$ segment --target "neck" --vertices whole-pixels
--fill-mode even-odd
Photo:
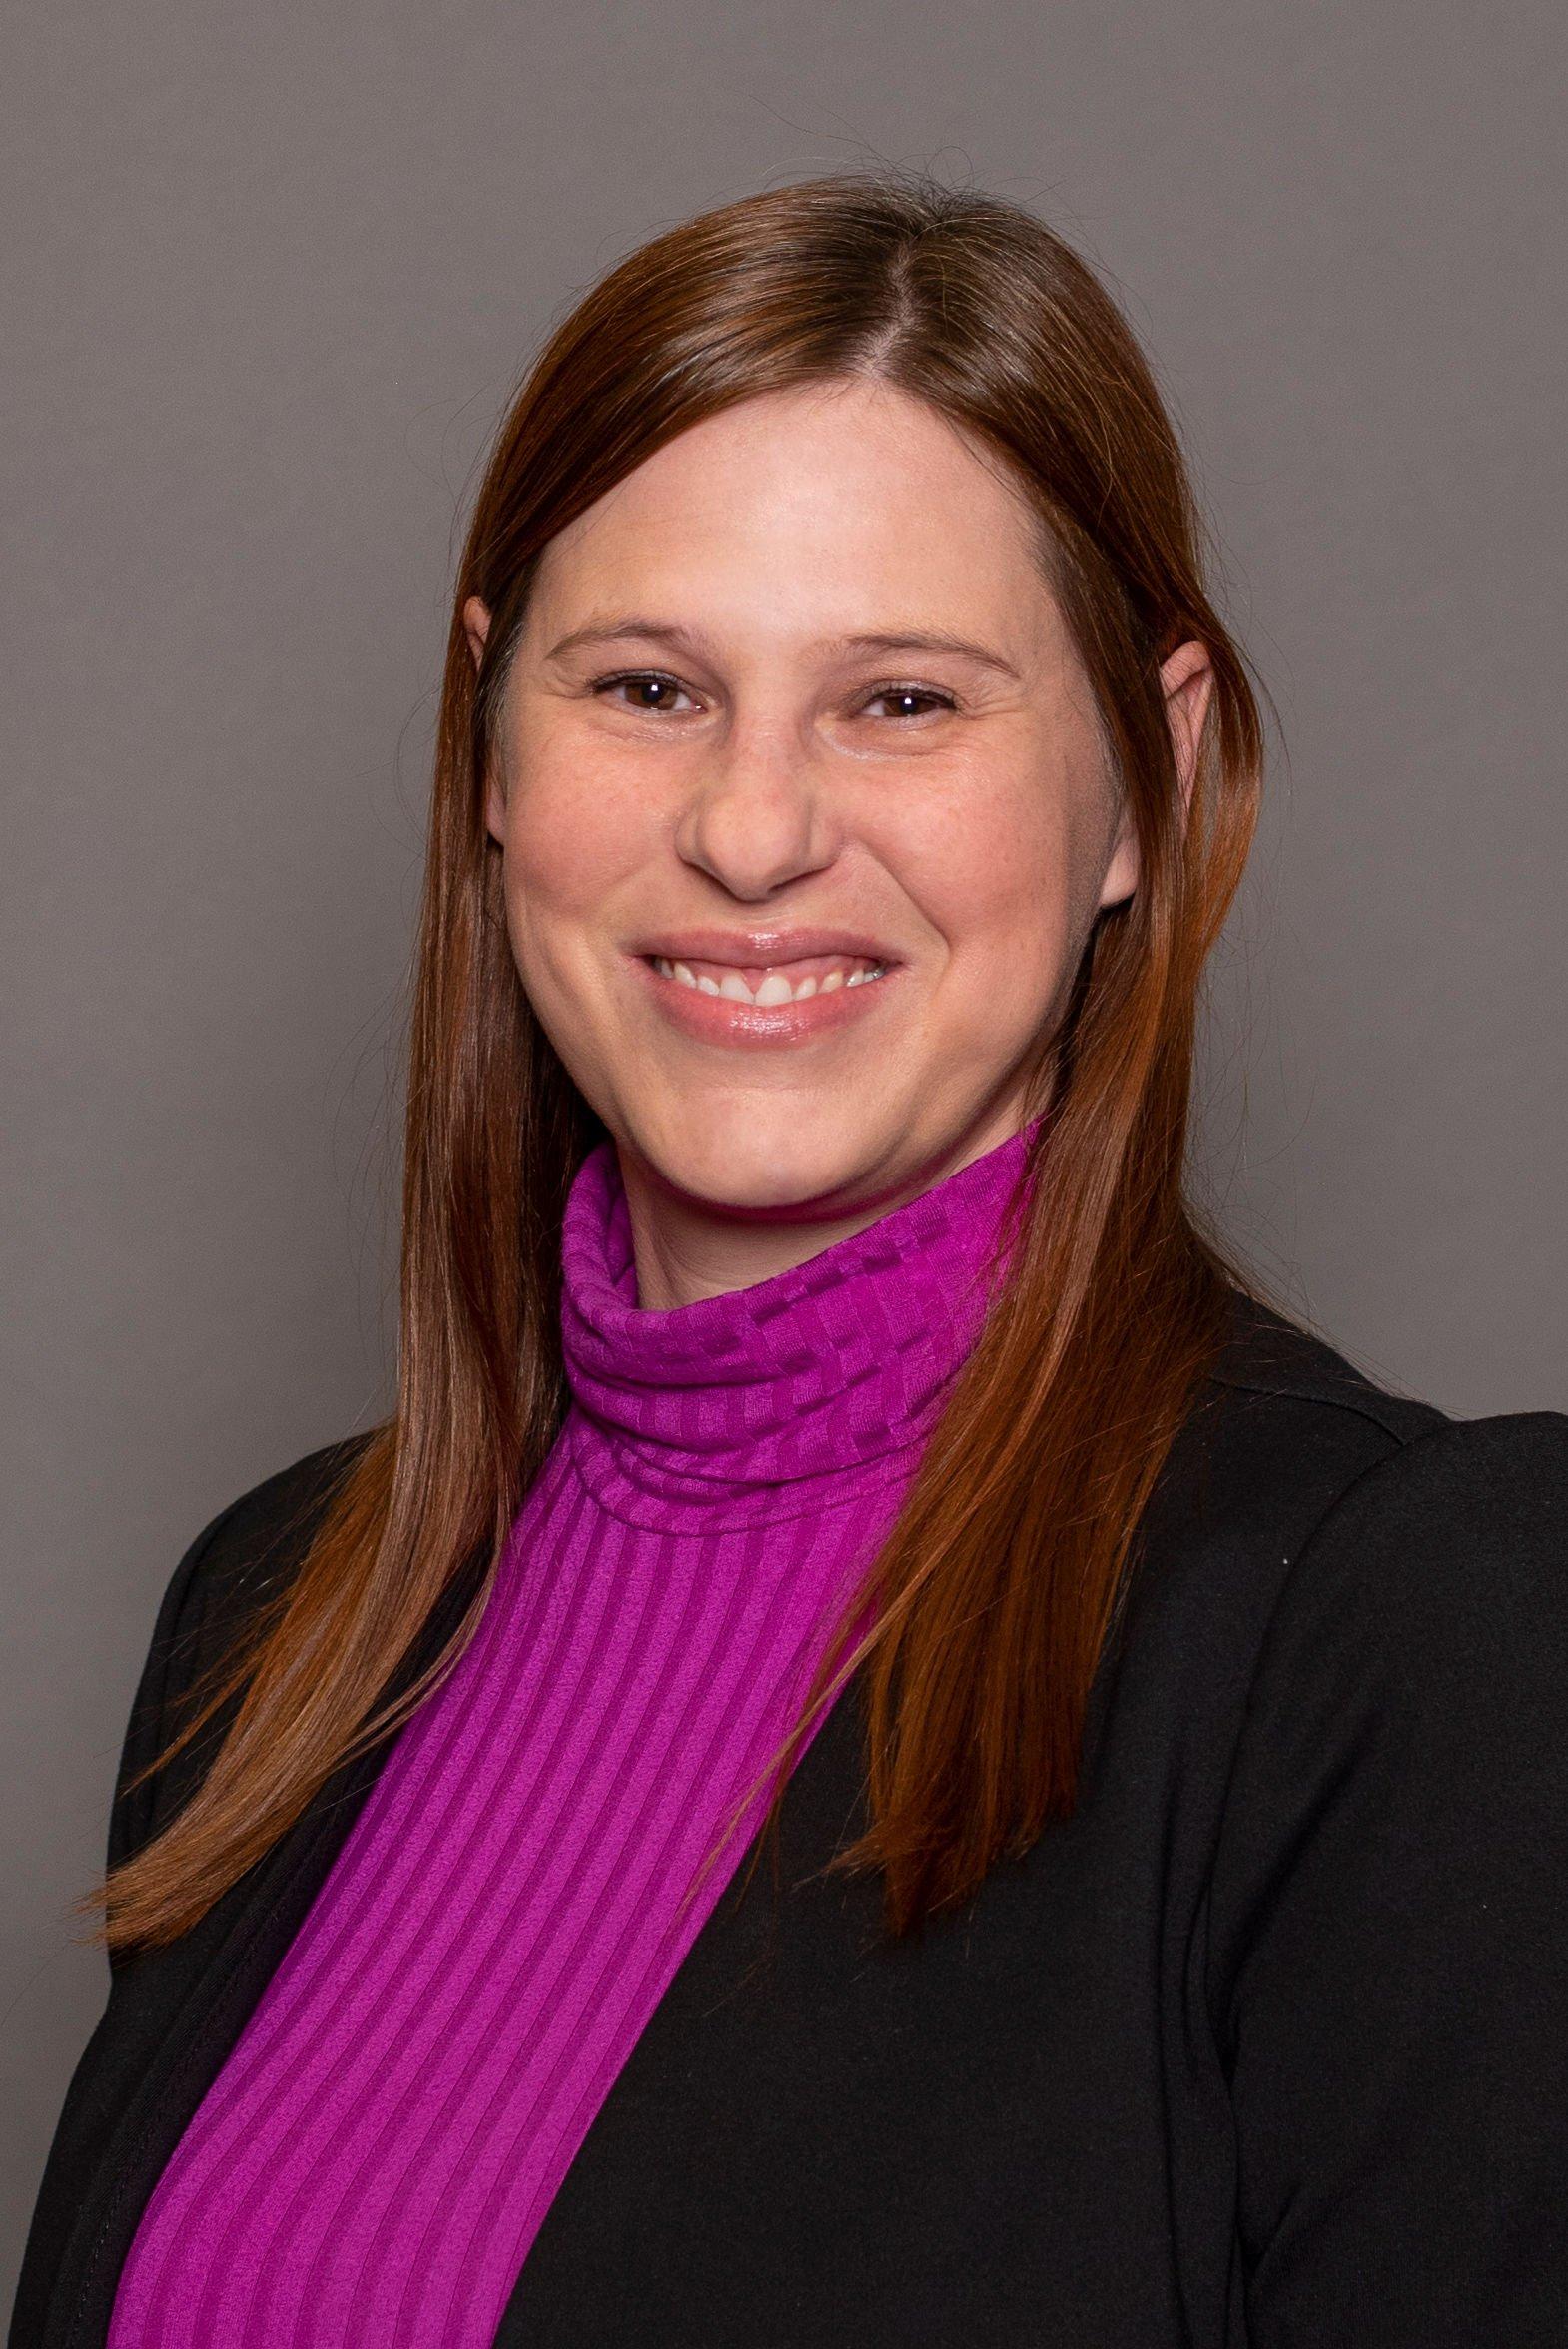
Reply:
[[[616,1155],[630,1222],[640,1307],[660,1311],[748,1288],[812,1258],[835,1243],[866,1228],[999,1146],[1023,1124],[1019,1105],[1010,1101],[933,1155],[913,1162],[901,1151],[894,1162],[858,1172],[843,1187],[801,1202],[735,1207],[704,1200],[673,1183],[630,1143],[616,1142]]]

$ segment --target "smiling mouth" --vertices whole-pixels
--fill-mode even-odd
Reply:
[[[763,1007],[808,1000],[817,995],[870,984],[882,978],[892,965],[861,956],[829,955],[801,958],[786,964],[738,966],[695,958],[670,958],[655,955],[643,958],[660,977],[694,992]]]

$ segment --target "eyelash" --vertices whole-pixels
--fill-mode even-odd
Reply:
[[[939,689],[917,686],[907,681],[889,680],[868,688],[867,700],[904,695],[936,702],[942,708],[952,712],[958,706],[955,698]],[[655,682],[675,687],[677,691],[686,690],[679,679],[667,672],[651,671],[616,672],[593,680],[589,691],[600,697],[616,686],[639,682]],[[633,709],[631,714],[657,717],[668,713],[653,709]],[[892,720],[894,724],[913,725],[919,722],[918,714]]]

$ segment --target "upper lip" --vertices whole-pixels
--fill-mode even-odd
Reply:
[[[643,956],[659,956],[670,960],[691,958],[743,966],[778,966],[809,957],[838,954],[894,964],[899,958],[868,933],[837,927],[811,925],[782,929],[737,931],[696,927],[651,934],[637,942],[631,951]]]

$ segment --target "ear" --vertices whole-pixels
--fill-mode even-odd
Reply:
[[[1171,730],[1184,820],[1188,812],[1197,766],[1197,757],[1213,683],[1213,670],[1205,647],[1195,639],[1183,643],[1162,664],[1161,673],[1167,719]],[[1139,876],[1138,846],[1129,811],[1124,806],[1101,894],[1101,908],[1124,902],[1135,893]]]
[[[1127,901],[1135,893],[1139,875],[1138,845],[1129,810],[1124,802],[1121,812],[1110,858],[1103,881],[1099,901],[1101,910]]]
[[[490,628],[491,616],[489,610],[480,598],[475,595],[467,598],[462,609],[463,624],[475,670],[479,666]]]
[[[1213,686],[1213,671],[1206,648],[1194,638],[1180,645],[1162,665],[1161,673],[1182,799],[1183,816],[1189,811],[1199,749]]]
[[[479,596],[469,596],[462,607],[462,622],[475,669],[479,667],[491,624],[491,614]],[[499,843],[504,844],[506,809],[505,793],[498,775],[494,770],[499,761],[491,761],[492,771],[486,780],[485,817],[487,832]]]

